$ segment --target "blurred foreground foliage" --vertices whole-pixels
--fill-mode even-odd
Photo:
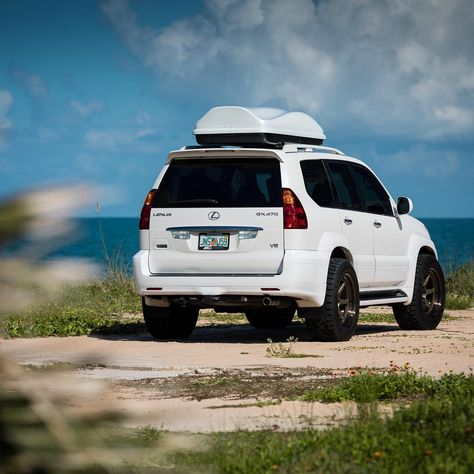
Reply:
[[[0,318],[3,328],[12,323],[12,314],[26,319],[10,329],[18,335],[28,327],[34,327],[39,318],[38,307],[43,308],[44,318],[38,326],[43,334],[50,332],[59,315],[65,325],[77,331],[87,331],[74,312],[78,311],[93,320],[102,317],[106,300],[112,314],[131,308],[136,311],[136,300],[132,303],[132,288],[130,278],[124,279],[114,273],[113,279],[84,284],[93,276],[94,270],[91,265],[80,261],[45,261],[41,258],[62,242],[72,227],[66,215],[89,199],[91,195],[88,188],[81,186],[70,186],[66,188],[51,188],[29,192],[0,202]],[[112,411],[93,411],[93,403],[80,410],[69,408],[67,399],[82,391],[94,391],[90,381],[70,383],[63,377],[59,379],[50,374],[45,379],[26,372],[0,351],[0,472],[7,474],[79,473],[130,472],[123,465],[124,453],[128,454],[126,446],[108,442],[98,434],[97,427],[118,418]],[[51,302],[58,294],[63,296],[59,302]],[[70,312],[63,311],[69,303]],[[13,243],[8,252],[3,250]]]

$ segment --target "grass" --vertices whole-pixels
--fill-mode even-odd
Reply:
[[[446,308],[455,310],[458,309],[468,309],[474,305],[474,260],[471,261],[457,268],[446,277],[446,287],[447,293],[446,304]]]
[[[67,288],[59,299],[22,313],[3,314],[0,320],[0,331],[3,336],[12,338],[17,337],[74,336],[96,333],[105,334],[130,333],[144,330],[144,324],[136,318],[126,317],[131,313],[137,313],[141,311],[140,300],[135,291],[132,279],[122,274],[113,274],[107,278],[84,285]]]
[[[392,370],[387,373],[379,373],[367,370],[363,370],[359,372],[353,371],[354,375],[331,386],[319,386],[305,392],[301,398],[305,401],[318,401],[330,403],[339,402],[350,400],[363,403],[385,400],[394,400],[408,398],[430,397],[455,391],[462,391],[474,394],[474,377],[461,374],[446,374],[437,379],[427,376],[420,376],[415,371],[408,369],[402,369],[392,366]]]
[[[393,314],[394,313],[367,313],[361,312],[359,315],[359,322],[374,323],[394,323],[395,321]]]
[[[221,327],[221,328],[233,325],[246,324],[247,320],[244,313],[217,313],[211,309],[206,311],[201,311],[199,318],[200,322],[205,324],[208,327]]]
[[[375,410],[344,426],[324,431],[311,430],[300,432],[277,433],[269,431],[257,432],[216,433],[205,437],[205,451],[177,451],[171,456],[178,472],[263,473],[294,473],[309,472],[324,473],[328,472],[339,473],[375,473],[438,472],[462,474],[472,472],[474,468],[474,414],[472,379],[470,389],[459,388],[440,394],[429,400],[415,402],[408,407],[396,411],[392,417],[381,416]]]

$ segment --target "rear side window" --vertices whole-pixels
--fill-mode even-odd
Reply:
[[[301,167],[306,189],[308,194],[319,206],[326,207],[335,207],[335,202],[328,176],[323,163],[321,160],[305,160],[301,162]]]
[[[340,208],[360,211],[364,210],[358,194],[357,189],[348,167],[345,163],[333,162],[329,162],[328,165],[340,203]]]
[[[201,207],[281,207],[282,202],[280,168],[278,160],[269,158],[207,159],[178,159],[171,162],[154,196],[152,207],[184,208]]]
[[[365,210],[370,213],[391,216],[393,215],[391,203],[388,195],[378,180],[368,169],[361,166],[350,164],[355,181],[360,191],[365,202]]]

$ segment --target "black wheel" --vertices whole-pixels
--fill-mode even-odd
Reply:
[[[198,308],[184,306],[156,307],[146,305],[144,299],[142,299],[142,305],[145,324],[151,335],[156,339],[184,339],[190,336],[196,326],[199,310]]]
[[[292,304],[289,308],[276,309],[272,308],[264,308],[256,310],[247,310],[245,313],[248,321],[254,328],[261,329],[282,329],[288,326],[293,319],[295,312],[295,308]]]
[[[358,320],[359,312],[359,288],[356,274],[352,266],[346,259],[334,258],[330,260],[327,281],[327,285],[324,305],[319,308],[303,308],[299,310],[300,316],[305,319],[307,329],[311,338],[320,341],[347,341],[354,335]]]
[[[434,256],[430,255],[419,255],[415,275],[413,297],[412,301],[409,305],[397,304],[393,304],[393,311],[396,320],[401,329],[410,330],[432,330],[436,328],[441,320],[444,311],[445,299],[445,285],[444,276],[440,265]]]

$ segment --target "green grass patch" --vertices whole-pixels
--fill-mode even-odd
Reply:
[[[447,309],[467,309],[474,306],[474,260],[471,261],[459,267],[448,275],[446,278],[446,288],[447,292],[446,305]]]
[[[418,375],[414,370],[400,370],[384,373],[379,373],[367,370],[363,370],[348,378],[343,379],[332,386],[320,386],[306,391],[301,399],[305,401],[340,402],[348,400],[359,402],[372,402],[382,400],[392,400],[404,398],[429,397],[446,394],[452,391],[462,391],[474,393],[474,377],[461,374],[445,374],[439,380],[425,375]]]
[[[359,322],[372,323],[394,323],[395,319],[393,313],[367,313],[361,312],[359,315]]]
[[[311,430],[299,432],[278,433],[269,431],[255,432],[219,433],[205,436],[204,451],[177,451],[171,456],[177,472],[262,473],[299,473],[303,472],[324,473],[378,473],[437,472],[463,474],[474,471],[474,418],[473,387],[471,377],[468,387],[455,384],[453,390],[439,392],[433,399],[413,402],[409,407],[397,410],[393,417],[381,416],[375,410],[344,426],[324,431]]]
[[[140,299],[136,294],[132,279],[128,277],[116,275],[99,281],[95,281],[85,285],[70,287],[66,289],[58,300],[50,302],[23,313],[2,314],[0,320],[0,332],[5,337],[35,337],[58,336],[76,336],[94,333],[101,334],[121,334],[144,330],[144,325],[138,317],[137,313],[141,312]],[[129,314],[137,314],[136,319]]]
[[[199,321],[204,322],[208,325],[213,326],[227,326],[241,324],[246,324],[247,320],[244,313],[217,313],[214,311],[201,311],[199,315]]]
[[[463,310],[471,308],[473,306],[473,302],[471,298],[467,296],[452,295],[448,293],[446,297],[445,308],[452,310]]]

